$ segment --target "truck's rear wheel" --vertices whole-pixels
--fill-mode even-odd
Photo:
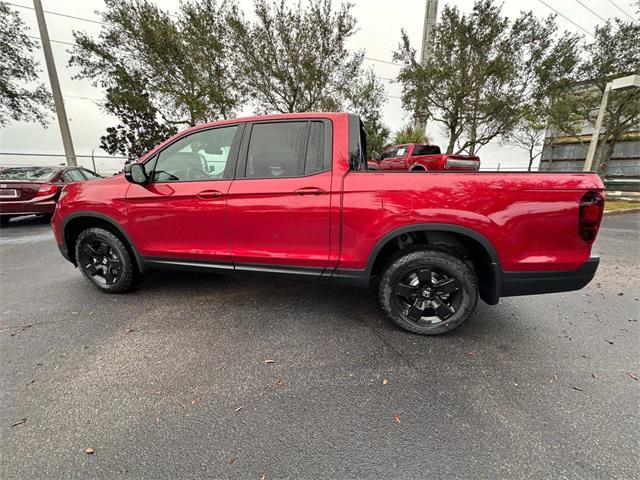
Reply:
[[[416,250],[393,259],[383,273],[379,286],[379,299],[384,311],[396,324],[409,331],[426,335],[436,335],[452,330],[465,322],[475,309],[478,299],[478,286],[474,271],[464,262],[455,256],[446,252],[430,250]]]

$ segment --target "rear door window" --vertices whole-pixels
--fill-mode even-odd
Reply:
[[[272,178],[293,177],[317,173],[327,169],[325,150],[325,127],[322,121],[291,121],[283,122],[256,123],[252,127],[247,153],[247,158],[245,174],[245,178]]]

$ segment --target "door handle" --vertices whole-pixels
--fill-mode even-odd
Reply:
[[[204,190],[206,191],[199,192],[196,196],[202,199],[215,199],[219,198],[223,196],[223,193],[219,191],[215,190]]]
[[[298,195],[320,195],[325,193],[325,190],[321,188],[315,187],[302,187],[294,192]]]

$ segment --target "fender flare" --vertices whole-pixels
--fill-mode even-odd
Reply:
[[[500,295],[502,272],[499,257],[494,246],[485,236],[470,228],[453,224],[441,223],[421,223],[408,225],[398,228],[387,233],[377,242],[369,255],[365,272],[367,277],[371,277],[375,260],[382,249],[390,240],[402,234],[419,231],[434,231],[454,233],[464,235],[478,242],[486,252],[490,260],[490,268],[493,279],[493,286],[490,291],[488,298],[484,299],[488,304],[497,304]]]
[[[141,273],[147,273],[149,269],[144,262],[143,258],[139,253],[134,243],[129,235],[116,220],[104,214],[92,211],[78,211],[69,215],[64,219],[62,228],[64,247],[68,252],[69,246],[67,243],[67,228],[70,221],[79,218],[96,218],[106,222],[116,229],[118,233],[122,235],[129,245],[133,253],[138,268]],[[77,266],[77,261],[72,262]]]

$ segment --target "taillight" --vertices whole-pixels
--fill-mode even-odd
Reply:
[[[46,183],[41,185],[36,195],[39,196],[47,196],[55,194],[59,189],[58,185]]]
[[[586,193],[581,199],[579,209],[579,235],[584,241],[590,244],[594,242],[598,232],[604,209],[604,198],[602,194],[598,192],[591,191]]]

